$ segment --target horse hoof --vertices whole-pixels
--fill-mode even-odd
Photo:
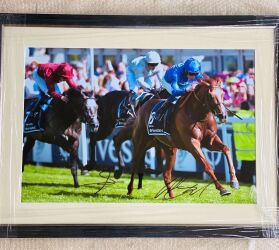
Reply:
[[[114,177],[115,179],[119,179],[122,175],[123,172],[121,167],[119,170],[114,171]]]
[[[85,166],[84,167],[85,169],[89,171],[90,171],[94,170],[95,166],[94,164],[89,163]]]
[[[77,185],[74,185],[75,188],[79,188],[80,187],[78,183]]]
[[[81,175],[85,176],[89,176],[90,175],[88,170],[86,169],[82,170],[81,171]]]
[[[142,189],[142,185],[138,185],[138,189]]]
[[[223,196],[229,195],[232,193],[228,191],[229,190],[224,189],[220,191],[220,195]]]
[[[169,195],[170,199],[174,199],[175,198],[175,194],[174,194],[173,190],[169,189],[171,190],[168,190]]]
[[[129,186],[128,187],[128,191],[127,195],[131,195],[133,190],[134,189]]]
[[[232,181],[230,184],[231,187],[235,189],[239,189],[240,187],[239,183],[236,179],[236,181]]]

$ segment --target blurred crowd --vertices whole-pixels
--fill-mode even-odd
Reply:
[[[108,60],[106,61],[104,66],[96,66],[94,70],[94,74],[89,75],[89,66],[86,60],[78,61],[71,64],[74,70],[74,81],[85,89],[85,91],[92,92],[96,96],[102,96],[113,90],[125,90],[129,91],[129,86],[126,79],[126,65],[122,62],[115,64]],[[250,109],[254,109],[255,103],[255,72],[254,68],[249,68],[247,72],[242,72],[239,70],[235,70],[228,72],[220,72],[212,76],[217,77],[218,80],[224,92],[225,105],[235,110],[238,110],[243,102],[248,102]],[[34,85],[34,81],[32,78],[32,74],[37,65],[36,61],[26,65],[25,78],[25,100],[33,97],[39,92]],[[152,80],[153,88],[160,88],[160,82],[155,75]],[[59,91],[62,92],[68,88],[67,84],[62,82],[58,84]],[[167,70],[168,66],[164,64],[164,70]]]

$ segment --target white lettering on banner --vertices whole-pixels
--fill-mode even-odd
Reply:
[[[98,141],[96,144],[98,151],[100,155],[102,161],[105,161],[106,153],[108,148],[109,142],[109,140],[107,139],[101,141]],[[97,154],[97,149],[96,152]]]
[[[114,144],[113,140],[111,140],[108,147],[108,152],[109,158],[110,158],[112,162],[116,163],[118,160],[116,156],[114,145]]]
[[[126,141],[122,144],[121,149],[122,153],[123,151],[123,158],[125,163],[131,163],[132,159],[131,145],[131,141]]]

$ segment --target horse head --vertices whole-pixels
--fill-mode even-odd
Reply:
[[[209,111],[210,111],[219,118],[220,123],[225,123],[226,121],[227,116],[227,112],[223,103],[224,99],[224,94],[219,81],[215,78],[211,78],[207,76],[204,77],[204,78],[200,80],[200,84],[199,84],[194,92],[195,96],[199,98],[201,101],[204,107]]]
[[[98,110],[98,106],[95,99],[92,94],[84,92],[82,89],[74,89],[72,88],[68,90],[65,94],[69,99],[69,103],[73,106],[73,109],[76,113],[78,117],[80,117],[82,122],[87,123],[94,132],[98,132],[97,131],[99,127],[99,124],[97,112]]]

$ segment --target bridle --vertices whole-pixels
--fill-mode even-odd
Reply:
[[[210,111],[215,115],[219,114],[216,111],[219,106],[221,110],[221,104],[218,100],[218,104],[214,103],[214,105],[211,104],[210,101],[211,96],[208,92],[206,96],[206,101],[205,103],[201,101],[199,97],[197,96],[196,91],[193,91],[193,94],[196,100],[205,108]],[[210,87],[213,88],[221,88],[218,86],[214,86],[216,87]]]
[[[83,110],[81,118],[81,121],[87,124],[91,125],[93,124],[92,119],[93,121],[96,120],[98,117],[97,111],[95,115],[94,113],[92,117],[88,114],[88,112],[86,104],[87,100],[91,99],[94,100],[96,99],[93,97],[89,97],[84,95],[84,99],[83,108],[84,109],[86,110]]]

